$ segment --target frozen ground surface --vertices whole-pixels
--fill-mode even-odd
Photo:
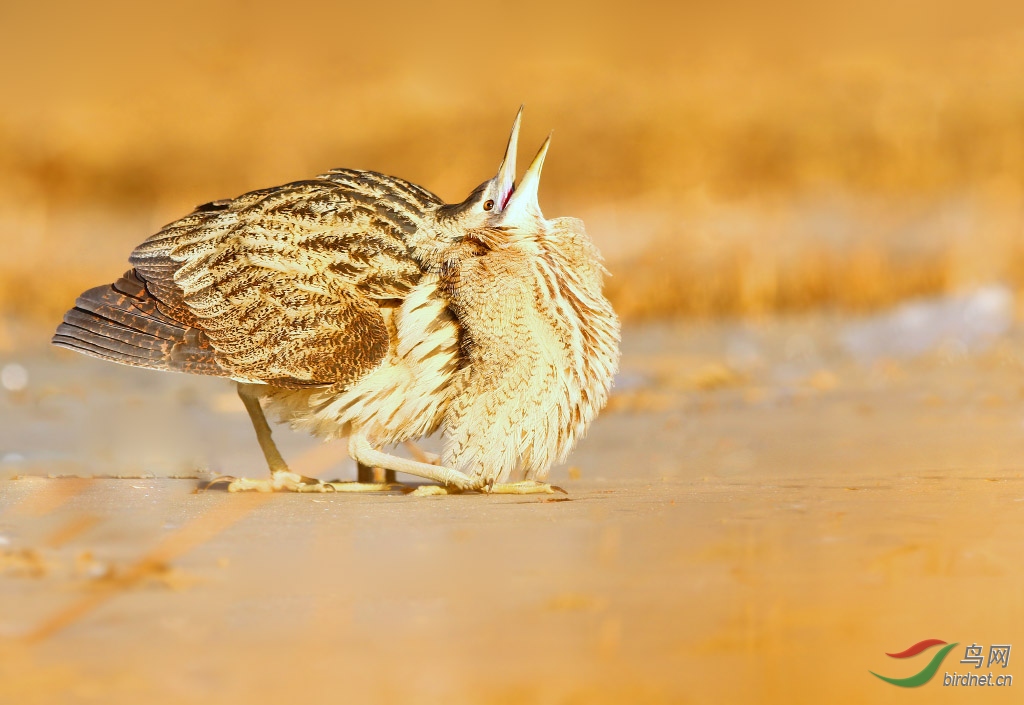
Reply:
[[[955,648],[933,681],[913,691],[892,687],[868,673],[907,677],[924,667],[928,654],[901,661],[885,656],[929,637],[967,644],[1024,644],[1024,331],[1006,317],[1007,300],[989,291],[982,299],[911,311],[912,324],[932,337],[922,344],[898,341],[902,312],[867,321],[808,319],[751,324],[655,325],[626,329],[620,391],[568,464],[551,475],[569,494],[533,497],[365,495],[238,495],[194,489],[202,472],[262,475],[263,464],[243,410],[227,383],[116,367],[29,342],[0,352],[0,576],[0,703],[680,703],[821,703],[1018,702],[1024,683],[1024,655],[1014,653],[1005,671],[1021,679],[1010,688],[943,688],[943,671],[965,672],[963,647]],[[352,476],[342,443],[323,445],[282,428],[275,434],[295,469],[324,477]]]

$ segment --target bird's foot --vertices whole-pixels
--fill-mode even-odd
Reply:
[[[488,494],[552,494],[556,492],[567,493],[564,489],[545,483],[528,480],[519,482],[495,484],[489,488],[482,487],[475,491]],[[422,497],[454,494],[462,494],[465,490],[454,487],[439,485],[421,485],[408,494],[415,496]]]
[[[265,493],[270,492],[309,492],[320,493],[337,491],[331,485],[314,478],[310,478],[287,470],[271,471],[271,478],[261,480],[246,478],[236,478],[229,476],[218,477],[205,485],[204,490],[225,484],[228,492],[243,492],[252,491]]]
[[[334,481],[322,483],[334,489],[326,491],[345,492],[382,492],[405,489],[405,485],[395,482],[370,482],[348,481]]]
[[[459,494],[463,491],[454,487],[448,487],[441,485],[421,485],[406,493],[412,496],[421,497],[437,496],[442,495]]]
[[[205,484],[201,489],[211,489],[223,484],[228,492],[289,492],[312,493],[347,492],[384,492],[405,488],[401,483],[385,482],[334,481],[326,482],[288,471],[271,472],[271,478],[260,480],[227,476],[218,477]]]
[[[532,480],[525,480],[523,481],[508,483],[497,483],[493,485],[488,489],[483,490],[490,494],[553,494],[557,492],[568,494],[562,487],[553,486],[547,483],[539,482]]]

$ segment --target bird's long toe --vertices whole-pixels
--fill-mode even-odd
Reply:
[[[556,492],[567,494],[565,490],[559,487],[544,483],[531,480],[510,483],[495,483],[487,492],[491,494],[553,494]]]
[[[330,484],[289,471],[280,470],[271,472],[271,477],[267,479],[232,478],[227,487],[228,492],[298,492],[303,493],[310,492],[319,493],[336,491]]]
[[[418,497],[424,497],[454,494],[460,493],[460,491],[454,488],[451,488],[440,485],[426,484],[428,485],[422,485],[410,490],[407,494]]]
[[[406,487],[400,483],[394,482],[370,482],[348,481],[336,481],[323,484],[333,489],[329,491],[357,493],[366,492],[385,492],[395,490],[400,490]]]
[[[475,491],[487,494],[552,494],[556,492],[567,494],[565,490],[557,486],[530,480],[518,482],[493,484],[489,489],[485,486],[471,488],[467,491]],[[453,486],[431,485],[422,485],[408,493],[414,496],[423,497],[453,494],[460,494],[467,490],[461,489]]]

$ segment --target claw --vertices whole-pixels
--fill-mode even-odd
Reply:
[[[202,480],[196,490],[198,492],[204,492],[207,490],[216,488],[219,485],[231,485],[229,484],[237,479],[237,478],[227,475],[220,475],[204,482]]]

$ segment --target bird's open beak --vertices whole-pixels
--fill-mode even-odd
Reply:
[[[546,155],[551,141],[551,135],[549,135],[544,142],[519,184],[504,210],[505,220],[511,220],[528,215],[543,218],[538,199],[538,192],[541,174]]]
[[[520,126],[523,107],[521,106],[514,121],[511,133],[503,160],[495,178],[497,182],[497,203],[499,212],[505,208],[515,188],[516,159]]]

